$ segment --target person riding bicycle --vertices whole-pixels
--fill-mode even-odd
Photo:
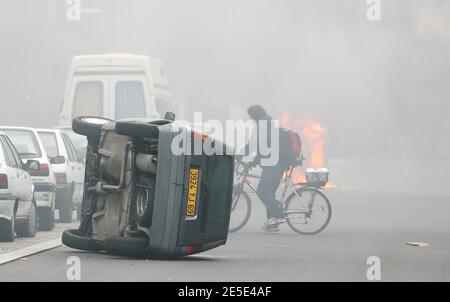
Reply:
[[[292,163],[289,159],[280,156],[278,161],[275,165],[267,166],[261,164],[261,158],[264,158],[259,149],[259,141],[266,138],[267,146],[271,145],[271,131],[278,131],[278,129],[273,128],[271,122],[273,120],[271,116],[267,114],[266,110],[261,105],[252,105],[247,110],[249,117],[257,123],[257,125],[245,147],[240,151],[236,157],[237,160],[242,159],[242,154],[248,155],[256,152],[255,158],[247,164],[249,169],[261,165],[262,172],[257,189],[258,196],[265,205],[267,218],[262,228],[267,231],[279,231],[278,227],[280,223],[285,222],[282,212],[281,203],[276,199],[275,195],[284,173]],[[262,137],[259,125],[262,122],[267,122],[267,137]],[[287,146],[281,146],[281,139],[278,151]],[[257,146],[255,151],[250,148],[255,146]],[[272,148],[277,146],[271,146]]]

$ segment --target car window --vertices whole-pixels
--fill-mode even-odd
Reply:
[[[18,168],[18,166],[13,154],[9,146],[6,141],[4,136],[0,136],[0,141],[2,148],[3,152],[5,156],[6,163],[9,167]]]
[[[43,144],[48,156],[53,158],[59,155],[59,151],[56,137],[55,133],[51,132],[38,132],[40,138],[42,143]]]
[[[68,141],[70,141],[71,145],[73,146],[76,153],[80,155],[85,152],[85,149],[87,145],[87,140],[85,136],[82,136],[77,134],[71,129],[60,129],[64,132],[63,137],[66,136]]]
[[[67,136],[63,134],[61,135],[66,149],[69,157],[69,161],[74,162],[75,160],[76,162],[78,158],[76,152],[73,148]]]
[[[116,119],[129,118],[137,118],[146,116],[145,100],[143,86],[142,82],[138,81],[120,81],[116,83],[115,91],[116,95]]]
[[[102,116],[103,112],[103,84],[98,81],[83,81],[77,83],[75,94],[73,107],[72,114],[73,117],[87,115]]]
[[[156,109],[161,116],[162,117],[164,117],[167,112],[174,112],[173,107],[171,100],[156,97],[155,100]]]
[[[5,129],[2,132],[6,133],[9,138],[22,159],[40,158],[42,155],[37,139],[35,135],[32,131],[27,130]]]
[[[10,149],[15,160],[18,168],[22,169],[24,168],[21,157],[20,156],[13,144],[8,137],[6,137],[4,138],[6,142],[10,148]]]

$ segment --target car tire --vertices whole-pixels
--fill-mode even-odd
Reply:
[[[29,216],[27,218],[26,222],[16,227],[16,232],[18,237],[35,237],[37,230],[38,221],[36,205],[33,201],[32,206],[30,210]]]
[[[158,125],[154,124],[134,121],[117,121],[115,125],[115,131],[117,134],[135,137],[146,138],[153,138],[157,139],[159,136],[159,130]]]
[[[155,195],[156,179],[156,175],[151,175],[144,178],[142,182],[142,186],[138,186],[137,190],[136,199],[136,209],[138,224],[144,227],[149,227],[152,221],[153,209]]]
[[[50,231],[54,228],[55,224],[55,213],[54,209],[50,208],[40,208],[39,210],[38,208],[39,226],[39,230],[42,231]]]
[[[89,116],[81,116],[73,119],[72,124],[72,128],[74,132],[80,135],[88,137],[99,137],[101,133],[102,126],[109,123],[114,122],[110,119],[101,117]]]
[[[67,246],[75,249],[87,251],[100,251],[104,249],[102,243],[89,237],[84,236],[78,229],[70,229],[72,230],[67,230],[63,232],[62,237],[62,243]]]
[[[0,242],[13,242],[15,238],[15,219],[14,215],[13,215],[10,220],[6,220],[0,219]]]
[[[123,237],[111,236],[106,238],[104,242],[105,250],[111,253],[127,256],[131,256],[135,257],[144,256],[148,245],[148,238]]]

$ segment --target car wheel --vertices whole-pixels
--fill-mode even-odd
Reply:
[[[0,241],[3,242],[10,242],[14,241],[15,237],[15,219],[14,215],[13,215],[10,220],[4,220],[0,219]]]
[[[91,238],[83,235],[78,229],[70,229],[72,230],[67,230],[63,232],[62,239],[62,243],[67,246],[76,249],[87,251],[100,251],[104,249],[102,243]]]
[[[117,134],[135,137],[146,138],[159,138],[159,130],[158,125],[154,124],[140,122],[132,121],[117,121],[115,127],[115,131]]]
[[[105,250],[109,252],[121,255],[126,256],[140,257],[145,255],[146,248],[148,247],[148,238],[122,237],[110,236],[105,239]]]
[[[38,208],[39,224],[39,230],[44,231],[49,231],[53,229],[55,224],[54,214],[54,209],[50,208],[40,208],[39,210]]]
[[[34,202],[32,202],[32,206],[30,210],[30,212],[27,218],[26,222],[16,227],[16,232],[19,237],[33,237],[36,235],[37,231],[37,211],[36,206]]]
[[[153,174],[152,176],[145,177],[142,182],[142,185],[138,186],[138,190],[136,196],[136,210],[138,222],[141,226],[148,227],[151,225],[152,219],[154,199],[155,195],[156,178]]]
[[[113,122],[111,119],[101,117],[87,116],[80,116],[82,117],[77,117],[73,119],[72,124],[72,128],[74,132],[80,135],[91,137],[99,137],[101,133],[101,129],[103,125]]]

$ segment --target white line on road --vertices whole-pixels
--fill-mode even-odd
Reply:
[[[20,249],[6,253],[0,254],[0,265],[16,260],[22,258],[42,252],[48,250],[55,248],[62,245],[61,238],[57,238],[59,239],[54,239],[30,246]]]

